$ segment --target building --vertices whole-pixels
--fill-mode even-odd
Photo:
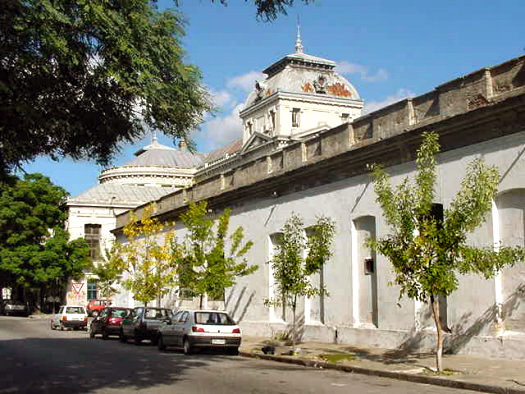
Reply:
[[[191,185],[197,168],[204,162],[204,156],[187,152],[184,143],[180,143],[178,150],[158,143],[154,136],[152,143],[144,147],[135,153],[136,157],[124,165],[104,170],[99,177],[99,184],[67,201],[68,213],[68,230],[72,239],[83,237],[89,242],[91,257],[95,263],[103,262],[105,250],[109,250],[114,240],[114,236],[110,231],[115,227],[116,215]],[[70,304],[84,305],[91,299],[99,298],[96,279],[88,273],[83,281],[71,282],[67,290],[66,301]]]
[[[264,299],[272,298],[274,283],[270,260],[281,228],[292,212],[300,213],[306,224],[313,224],[317,215],[326,215],[336,220],[337,228],[333,257],[313,283],[325,284],[330,296],[302,300],[299,310],[303,339],[392,348],[401,347],[424,350],[434,347],[433,323],[428,305],[404,298],[398,300],[398,288],[389,285],[393,277],[389,261],[365,247],[363,239],[389,233],[373,192],[367,164],[378,163],[385,165],[394,183],[415,173],[415,152],[421,141],[421,132],[433,131],[439,134],[442,151],[438,158],[438,186],[435,203],[447,207],[458,190],[467,165],[473,159],[480,156],[499,168],[501,176],[498,195],[488,220],[470,236],[470,242],[482,245],[525,245],[525,55],[496,66],[484,68],[443,84],[428,93],[401,101],[361,117],[362,102],[354,87],[334,71],[335,62],[305,54],[299,38],[294,52],[266,68],[267,79],[256,83],[240,115],[244,126],[242,140],[208,157],[195,171],[193,185],[167,194],[156,200],[158,218],[165,220],[177,219],[191,201],[207,200],[214,215],[232,207],[231,227],[243,226],[246,238],[255,242],[248,256],[250,263],[260,265],[256,274],[241,279],[228,292],[224,306],[249,334],[271,335],[286,329],[291,320],[290,311],[264,305]],[[450,351],[509,358],[525,358],[525,264],[519,264],[488,280],[475,276],[461,276],[458,290],[444,301],[442,313],[451,333],[447,335],[445,346]],[[114,234],[123,242],[122,228],[129,221],[130,211],[117,214]],[[140,205],[134,211],[139,217],[146,206]]]

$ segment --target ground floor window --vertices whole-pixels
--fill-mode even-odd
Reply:
[[[88,281],[87,288],[87,298],[88,300],[97,299],[97,282],[95,281]]]

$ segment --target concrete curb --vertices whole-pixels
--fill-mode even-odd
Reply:
[[[411,382],[422,383],[481,392],[504,394],[524,394],[525,390],[511,388],[494,385],[481,384],[445,378],[410,374],[406,373],[358,367],[354,366],[333,364],[323,361],[310,360],[298,358],[291,358],[283,356],[267,355],[263,354],[240,351],[239,355],[244,357],[261,359],[305,366],[315,368],[331,369],[374,376],[384,377]]]

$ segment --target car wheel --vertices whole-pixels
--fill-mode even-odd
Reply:
[[[103,340],[107,340],[108,339],[108,335],[106,330],[105,327],[102,331],[102,338]]]
[[[228,349],[228,353],[231,355],[237,356],[239,353],[239,349],[238,347],[235,347]]]
[[[134,344],[136,345],[140,345],[142,341],[142,340],[138,334],[136,332],[134,335],[133,341],[134,339]]]
[[[59,326],[61,331],[64,331],[65,329],[65,327],[61,321]]]
[[[192,347],[188,339],[186,338],[185,337],[183,344],[183,350],[185,355],[191,355],[193,351]]]
[[[161,351],[167,350],[166,349],[166,345],[164,343],[163,338],[161,334],[159,334],[157,342],[158,349]]]
[[[125,343],[127,342],[127,338],[124,334],[122,329],[121,329],[119,334],[119,338],[120,342]]]
[[[56,328],[54,324],[53,325],[53,320],[52,322],[51,320],[50,325],[51,330],[56,330]]]

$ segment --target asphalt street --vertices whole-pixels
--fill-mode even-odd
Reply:
[[[0,393],[20,392],[25,393],[122,393],[133,392],[156,393],[207,393],[216,394],[247,393],[316,393],[460,393],[458,390],[336,371],[315,369],[262,360],[250,359],[213,352],[200,353],[187,357],[177,350],[162,352],[145,342],[140,346],[120,343],[117,338],[106,340],[89,338],[85,331],[52,331],[48,320],[8,317],[0,316]]]

